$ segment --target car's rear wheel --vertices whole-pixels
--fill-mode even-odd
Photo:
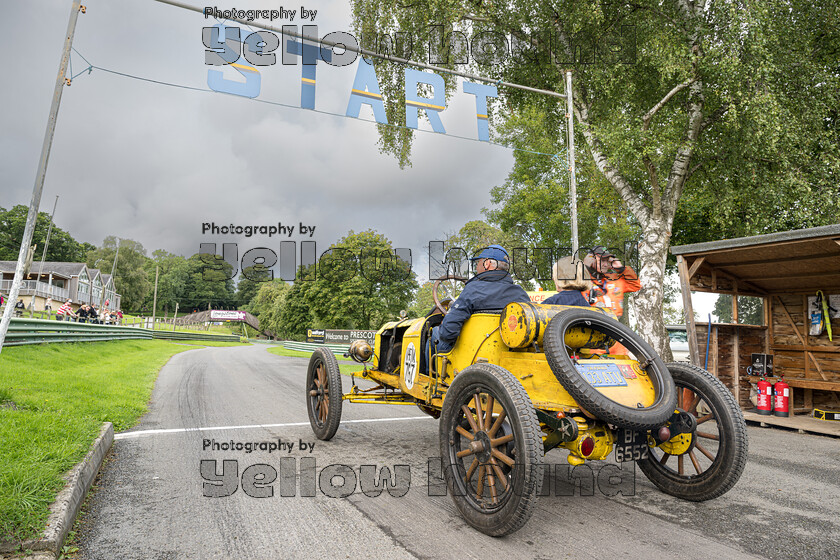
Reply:
[[[533,514],[543,479],[542,472],[543,450],[539,422],[527,392],[512,374],[499,366],[483,363],[471,365],[458,373],[446,394],[439,427],[441,452],[446,480],[456,506],[469,524],[489,536],[502,536],[519,530]]]
[[[670,441],[658,447],[651,448],[648,458],[638,463],[641,470],[652,483],[666,493],[689,501],[703,501],[715,498],[727,492],[740,478],[747,460],[748,444],[745,421],[735,398],[722,382],[701,368],[686,363],[669,363],[668,367],[674,379],[679,397],[677,407],[692,417],[694,426],[689,444],[684,446],[672,446]]]
[[[307,409],[311,426],[316,436],[322,440],[329,440],[334,436],[340,423],[343,393],[339,365],[334,355],[327,349],[317,349],[311,356],[307,372]]]

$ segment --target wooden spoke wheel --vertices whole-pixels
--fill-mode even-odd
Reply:
[[[339,426],[342,406],[342,389],[341,376],[338,363],[332,352],[327,349],[318,349],[313,353],[308,366],[306,387],[307,393],[307,409],[311,426],[316,436],[322,440],[328,440],[333,437]]]
[[[727,492],[739,479],[746,463],[748,447],[745,421],[738,405],[730,391],[716,378],[701,368],[684,363],[671,363],[667,365],[673,377],[677,390],[679,410],[692,416],[696,426],[691,434],[676,436],[661,446],[651,448],[648,458],[639,462],[639,467],[651,482],[663,491],[674,496],[693,501],[703,501],[715,498]]]
[[[536,413],[526,391],[512,374],[499,366],[482,363],[467,367],[456,376],[445,397],[440,424],[440,444],[447,484],[456,506],[469,524],[488,535],[501,536],[514,532],[523,526],[533,513],[542,483],[543,447]]]

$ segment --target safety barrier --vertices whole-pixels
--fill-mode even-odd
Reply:
[[[186,340],[213,341],[217,341],[240,342],[240,336],[232,334],[230,335],[224,335],[204,333],[198,333],[178,331],[155,330],[149,332],[153,332],[153,337],[157,339]]]
[[[170,339],[229,341],[239,341],[239,337],[235,335],[217,335],[171,331],[153,331],[149,329],[136,328],[121,326],[21,318],[12,318],[4,346],[60,342],[85,342],[132,339],[151,339],[155,338]]]
[[[300,342],[288,341],[283,341],[283,347],[289,350],[294,350],[304,352],[313,352],[317,349],[322,348],[328,348],[333,354],[342,355],[348,351],[349,345],[339,344],[324,344]]]

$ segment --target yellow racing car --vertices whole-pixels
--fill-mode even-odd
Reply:
[[[347,355],[366,367],[359,375],[375,384],[366,390],[355,385],[344,395],[337,360],[327,348],[315,350],[307,370],[307,406],[312,429],[320,440],[332,439],[340,423],[342,402],[412,404],[439,420],[440,449],[448,488],[461,514],[475,528],[491,536],[503,536],[522,528],[534,511],[543,480],[543,455],[553,448],[566,448],[571,466],[613,456],[617,462],[636,461],[644,474],[662,491],[687,500],[702,501],[723,495],[738,481],[747,460],[746,424],[734,397],[718,379],[702,369],[685,363],[665,364],[649,345],[606,310],[516,302],[500,310],[479,311],[467,319],[453,349],[434,355],[428,342],[433,327],[440,324],[448,306],[438,298],[439,279],[434,286],[435,309],[428,316],[385,323],[379,330],[373,347],[363,339],[352,342]]]

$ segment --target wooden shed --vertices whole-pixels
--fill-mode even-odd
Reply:
[[[827,226],[749,237],[672,247],[671,251],[677,258],[686,317],[691,361],[718,376],[732,391],[742,408],[753,408],[749,392],[759,379],[751,367],[756,354],[772,355],[774,376],[783,375],[793,392],[791,407],[794,413],[811,413],[815,407],[840,410],[840,270],[840,225]],[[732,310],[726,309],[727,322],[710,323],[695,320],[691,292],[709,292],[729,295]],[[818,290],[838,312],[831,312],[832,341],[827,331],[817,336],[809,334],[811,315]],[[744,315],[749,309],[749,321]]]

